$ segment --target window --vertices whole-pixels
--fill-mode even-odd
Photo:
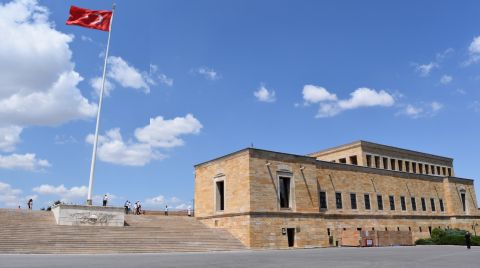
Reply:
[[[355,193],[351,193],[350,195],[351,205],[351,209],[357,209],[357,202],[356,195]]]
[[[372,167],[372,160],[371,162],[372,158],[371,155],[366,155],[366,159],[367,165],[368,167]]]
[[[389,196],[390,211],[391,210],[395,210],[395,207],[394,196]]]
[[[289,177],[280,176],[279,178],[280,194],[280,208],[290,208],[290,190],[291,178]]]
[[[223,181],[218,181],[214,184],[216,184],[216,210],[219,211],[224,211],[224,199],[225,201],[224,194],[224,181],[222,180]]]
[[[388,158],[383,157],[383,167],[384,169],[388,169]]]
[[[321,191],[320,194],[319,198],[320,202],[320,209],[322,210],[326,210],[327,208],[327,200],[326,193],[325,191]]]
[[[444,212],[444,206],[443,199],[439,199],[439,203],[441,212]]]
[[[378,210],[383,210],[383,200],[382,195],[377,195],[377,206]]]
[[[375,156],[374,158],[375,162],[375,166],[376,168],[380,168],[380,157],[379,156]]]
[[[339,162],[340,163],[341,163],[345,164],[346,162],[346,158],[342,158],[338,160]]]
[[[370,195],[368,194],[364,194],[364,198],[365,210],[369,210],[371,209],[370,200]]]
[[[425,173],[428,174],[429,174],[429,165],[425,164]]]
[[[431,165],[430,168],[431,166],[431,172],[434,176],[436,174],[435,171],[435,166]]]
[[[436,209],[435,208],[435,203],[434,198],[430,198],[431,208],[431,209],[433,213]]]
[[[410,162],[409,161],[405,161],[405,166],[406,172],[410,172]]]
[[[357,156],[351,156],[349,157],[350,161],[350,164],[354,165],[358,165]]]
[[[464,190],[462,193],[461,191],[461,199],[462,203],[463,211],[466,211],[466,198]]]
[[[396,165],[395,162],[397,161],[394,159],[390,159],[391,169],[391,170],[395,170],[396,168],[395,169]]]
[[[406,206],[405,197],[403,196],[399,197],[401,198],[400,202],[401,200],[401,207],[402,211],[406,211]]]
[[[444,167],[442,167],[442,175],[446,175],[446,168]]]
[[[417,173],[417,165],[414,161],[412,164],[412,171],[413,173]]]
[[[335,192],[336,208],[338,209],[342,209],[342,194],[338,192],[336,194]]]
[[[452,175],[451,168],[447,168],[448,176],[451,177]]]
[[[426,211],[426,205],[425,198],[422,197],[421,200],[422,211]]]
[[[441,174],[440,170],[440,167],[439,166],[435,167],[437,168],[437,175],[441,175],[440,172]]]
[[[416,211],[416,201],[415,197],[411,197],[411,201],[412,211]]]
[[[398,160],[398,169],[399,171],[403,171],[403,161],[402,160]]]
[[[423,165],[419,163],[418,165],[419,169],[419,173],[422,174],[423,174]]]

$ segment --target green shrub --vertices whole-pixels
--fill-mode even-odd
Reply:
[[[430,239],[419,239],[414,243],[417,245],[466,245],[465,237],[466,231],[458,229],[444,229],[436,228],[432,230]],[[471,241],[471,246],[480,246],[480,237],[476,236],[472,236]]]
[[[435,245],[435,243],[430,239],[419,239],[415,241],[415,244],[418,245]]]

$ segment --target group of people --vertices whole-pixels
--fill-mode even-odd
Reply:
[[[140,201],[135,202],[132,209],[132,205],[130,201],[128,200],[127,200],[124,205],[125,210],[125,214],[129,214],[132,213],[135,215],[145,214],[145,212],[142,208]]]

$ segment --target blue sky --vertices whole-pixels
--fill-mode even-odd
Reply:
[[[186,208],[193,198],[193,165],[248,146],[290,153],[303,154],[361,139],[455,158],[456,176],[479,179],[478,161],[480,126],[480,31],[479,2],[467,0],[460,5],[454,1],[399,1],[395,3],[382,1],[143,1],[118,1],[113,26],[108,78],[109,90],[102,109],[101,134],[94,189],[94,195],[111,194],[113,204],[139,200],[148,208],[173,207]],[[78,203],[85,201],[92,146],[88,137],[94,130],[97,95],[95,80],[101,75],[107,33],[79,27],[65,25],[70,5],[94,9],[110,9],[111,1],[0,1],[0,81],[0,207],[25,206],[26,198],[34,197],[37,209],[57,199]],[[480,181],[476,179],[476,190],[480,193]]]

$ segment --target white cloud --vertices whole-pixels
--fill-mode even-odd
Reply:
[[[22,131],[22,127],[16,126],[11,125],[13,126],[1,127],[0,128],[0,151],[11,152],[15,150],[15,145],[20,142],[20,135]]]
[[[415,119],[419,118],[432,117],[436,115],[444,106],[440,103],[435,101],[428,103],[422,103],[415,105],[409,104],[407,105],[398,112],[397,115],[404,115]]]
[[[161,116],[150,119],[150,124],[142,128],[137,128],[135,131],[135,136],[140,142],[151,145],[151,146],[161,148],[170,148],[183,145],[184,141],[180,137],[181,135],[194,134],[198,134],[203,126],[193,115],[188,114],[184,117],[177,117],[168,121]]]
[[[0,155],[0,169],[18,169],[32,171],[42,170],[43,168],[50,167],[50,163],[46,160],[41,159],[37,159],[35,154],[29,154],[13,154],[5,156]]]
[[[480,36],[476,36],[478,37],[474,37],[474,38],[470,44],[468,49],[469,53],[469,59],[463,64],[465,65],[469,65],[473,63],[476,63],[479,59],[480,61]]]
[[[266,87],[262,85],[262,86],[259,87],[257,91],[254,92],[254,96],[256,97],[258,101],[265,102],[274,102],[276,101],[275,92],[274,90],[269,91]]]
[[[149,198],[147,198],[145,202],[148,205],[157,206],[164,205],[165,203],[165,197],[162,195],[160,195],[155,197]]]
[[[89,84],[90,82],[90,86],[94,89],[97,96],[100,96],[102,85],[102,77],[97,77],[90,79]],[[104,96],[106,97],[110,96],[110,92],[115,88],[115,85],[108,79],[106,79],[105,82]]]
[[[376,90],[364,87],[356,89],[354,92],[350,93],[350,99],[339,100],[336,95],[329,92],[324,87],[310,86],[304,87],[303,96],[305,103],[319,103],[319,108],[316,118],[332,117],[344,111],[365,107],[372,107],[376,106],[385,107],[391,107],[395,102],[394,96],[383,90],[377,91]]]
[[[195,72],[203,76],[207,79],[212,81],[220,79],[220,74],[219,76],[218,72],[211,68],[205,67],[201,67],[197,69],[196,68]]]
[[[450,83],[453,79],[453,77],[449,75],[443,75],[440,80],[440,84],[441,83],[445,85]]]
[[[32,189],[32,191],[37,193],[41,195],[50,195],[54,196],[59,197],[62,202],[69,202],[83,198],[87,198],[88,188],[85,186],[77,186],[69,188],[66,187],[62,184],[58,186],[55,186],[47,184],[44,184],[39,186]]]
[[[173,79],[166,76],[166,75],[162,73],[158,75],[158,78],[161,83],[170,87],[173,86],[174,81]]]
[[[80,36],[82,37],[80,37],[82,41],[87,42],[91,42],[89,43],[93,42],[93,39],[87,36],[83,35]]]
[[[0,95],[0,125],[16,125],[24,127],[30,125],[57,125],[75,119],[83,119],[95,116],[96,106],[83,97],[77,85],[83,79],[74,69],[74,64],[71,60],[72,53],[69,47],[73,37],[53,29],[53,23],[48,21],[48,10],[32,0],[19,0],[0,5],[0,30],[2,37],[0,44]]]
[[[177,210],[185,210],[189,208],[191,206],[185,203],[181,203],[183,204],[176,205],[175,208]]]
[[[21,197],[22,191],[19,189],[15,189],[11,187],[12,186],[6,183],[0,182],[0,203],[3,203],[4,206],[9,207],[17,207],[25,203],[27,200]]]
[[[54,139],[54,143],[58,145],[61,145],[73,143],[77,143],[77,139],[74,137],[70,135],[71,136],[63,135],[56,135]]]
[[[321,87],[313,85],[305,85],[303,89],[303,98],[306,104],[311,103],[317,103],[325,101],[334,101],[338,100],[336,95],[329,92],[323,87]]]
[[[165,156],[161,154],[148,144],[129,141],[127,142],[123,141],[119,127],[106,132],[106,136],[99,135],[99,140],[97,150],[97,155],[99,159],[105,162],[122,165],[133,166],[143,166],[154,160],[159,160],[165,158]],[[86,141],[93,144],[94,138],[94,134],[87,135]]]
[[[141,89],[146,93],[150,93],[150,85],[154,85],[155,83],[151,77],[147,73],[142,73],[134,67],[128,64],[125,60],[120,57],[114,56],[109,56],[108,61],[108,67],[107,76],[122,86],[126,88]]]
[[[480,112],[480,101],[475,101],[469,105],[469,108],[473,109],[476,112]]]
[[[431,72],[432,71],[437,68],[439,68],[439,64],[435,62],[431,62],[427,64],[415,64],[415,69],[417,73],[419,73],[420,76],[425,77],[429,76]]]

